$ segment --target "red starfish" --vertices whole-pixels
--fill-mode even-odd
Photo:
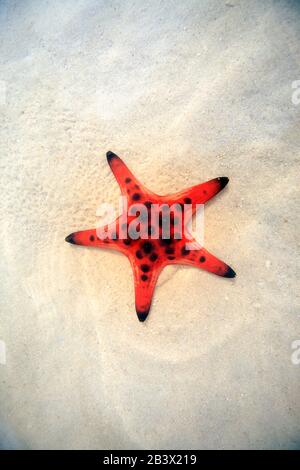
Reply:
[[[139,182],[119,157],[111,152],[107,152],[107,159],[111,169],[114,174],[121,189],[122,195],[126,197],[129,212],[131,206],[141,203],[150,211],[154,204],[164,204],[168,207],[178,203],[178,213],[174,212],[170,219],[170,236],[166,239],[162,237],[162,224],[163,212],[161,212],[159,222],[154,224],[147,221],[141,222],[140,226],[150,234],[151,238],[147,240],[141,238],[133,239],[127,234],[129,223],[137,217],[128,215],[128,222],[124,224],[123,214],[112,225],[106,226],[108,233],[108,238],[100,240],[98,229],[83,230],[73,233],[66,237],[66,241],[73,244],[97,247],[109,248],[120,251],[126,255],[130,260],[134,276],[136,312],[140,321],[144,321],[149,313],[154,290],[159,274],[167,264],[182,264],[195,266],[224,277],[231,278],[235,277],[235,272],[226,264],[212,255],[197,242],[184,234],[180,239],[176,239],[176,231],[179,226],[184,226],[196,211],[196,204],[203,204],[213,197],[226,186],[229,181],[227,177],[220,177],[171,195],[160,196],[150,191]],[[179,212],[184,204],[191,204],[192,209],[189,216],[185,215],[184,220],[180,220],[181,215]],[[195,247],[188,251],[186,243],[192,243]],[[120,237],[120,233],[125,233],[125,238]],[[157,239],[152,238],[156,232]],[[116,226],[116,234],[113,233]]]

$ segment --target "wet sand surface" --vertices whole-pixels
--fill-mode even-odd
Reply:
[[[299,291],[299,106],[292,103],[293,82],[300,79],[300,4],[292,1],[104,1],[2,1],[0,6],[1,172],[0,339],[7,352],[0,365],[0,441],[2,448],[131,449],[300,448],[300,366],[292,363],[292,342],[300,338]],[[168,267],[160,277],[150,315],[144,324],[136,319],[132,273],[127,259],[119,253],[68,245],[63,239],[71,232],[97,225],[96,209],[103,202],[117,203],[120,192],[104,156],[109,149],[120,155],[145,186],[162,195],[223,175],[231,179],[225,190],[207,204],[205,212],[205,247],[236,270],[236,279],[225,279],[190,267]]]

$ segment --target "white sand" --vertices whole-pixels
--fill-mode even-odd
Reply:
[[[300,4],[292,1],[193,1],[169,0],[109,1],[7,0],[0,3],[1,99],[1,257],[1,315],[0,338],[6,345],[6,365],[0,363],[0,439],[2,448],[300,448],[300,367],[291,363],[291,341],[300,338],[300,318],[296,295],[299,290],[299,265],[295,254],[299,251],[299,106],[292,104],[292,82],[300,78]],[[193,268],[168,268],[161,276],[148,322],[140,324],[135,314],[132,275],[127,258],[115,253],[72,246],[63,241],[67,233],[96,225],[96,207],[102,202],[117,202],[120,192],[105,160],[106,150],[116,151],[147,186],[158,193],[169,193],[217,176],[228,176],[231,180],[225,191],[208,204],[205,214],[206,247],[237,270],[236,280],[224,279]]]

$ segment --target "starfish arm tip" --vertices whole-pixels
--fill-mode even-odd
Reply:
[[[109,150],[106,154],[106,156],[109,163],[114,157],[116,157],[118,156],[114,153],[110,151]]]
[[[141,311],[137,310],[136,312],[139,320],[140,322],[144,322],[146,319],[148,315],[150,309],[143,311]]]
[[[67,242],[73,244],[75,244],[74,237],[74,233],[72,233],[66,237],[65,240]]]
[[[226,272],[225,271],[224,277],[228,278],[232,278],[236,277],[236,274],[234,270],[230,267],[229,266]]]
[[[228,184],[229,180],[229,178],[227,177],[219,177],[218,180],[220,183],[221,189],[222,189]]]

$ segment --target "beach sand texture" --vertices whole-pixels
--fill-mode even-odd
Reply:
[[[0,442],[2,448],[57,449],[121,449],[300,448],[300,365],[292,363],[292,342],[300,338],[299,279],[299,129],[300,95],[291,85],[300,78],[300,3],[291,1],[143,0],[110,1],[6,0],[0,3],[0,147],[1,216],[0,301]],[[132,272],[128,260],[121,254],[66,244],[63,238],[71,232],[97,226],[96,208],[103,202],[117,204],[120,191],[104,156],[109,149],[118,154],[145,185],[159,194],[168,194],[221,175],[231,179],[225,190],[208,203],[205,212],[205,247],[236,270],[236,279],[226,279],[189,267],[168,267],[160,277],[148,321],[140,324],[135,314]]]

